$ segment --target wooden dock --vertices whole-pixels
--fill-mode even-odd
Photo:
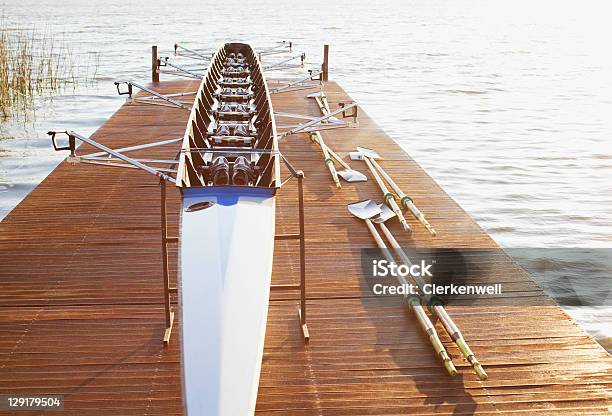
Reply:
[[[297,298],[275,291],[270,306],[265,351],[256,414],[263,416],[399,415],[416,414],[611,414],[612,357],[543,293],[527,274],[506,257],[482,281],[501,282],[510,297],[524,297],[523,306],[489,299],[472,299],[472,304],[447,308],[489,374],[489,381],[479,382],[440,326],[440,334],[460,373],[456,378],[448,377],[416,321],[401,303],[382,303],[362,291],[360,249],[375,246],[364,224],[348,215],[346,204],[367,198],[382,199],[373,181],[347,185],[336,191],[319,150],[304,134],[282,139],[281,150],[294,166],[305,172],[308,324],[311,336],[310,344],[304,345],[296,314]],[[0,225],[0,394],[65,394],[65,415],[182,415],[180,365],[180,316],[168,348],[160,342],[165,328],[160,248],[159,183],[145,172],[62,162]],[[435,239],[409,216],[415,234],[411,240],[394,220],[391,228],[402,244],[424,247],[497,248],[493,240],[398,146],[360,108],[359,127],[323,132],[327,144],[343,157],[360,145],[372,147],[384,156],[383,167],[406,189],[439,233]],[[134,104],[122,106],[93,136],[101,143],[116,148],[182,136],[188,112],[177,109]],[[296,283],[300,276],[296,242],[278,241],[275,250],[273,284]],[[277,195],[277,233],[297,231],[297,189],[292,180]],[[275,110],[319,116],[319,109],[306,90],[273,95]],[[196,81],[158,83],[155,88],[164,94],[197,90]],[[170,235],[178,234],[179,192],[170,188]],[[134,155],[156,158],[174,157],[178,148],[176,144],[139,151]],[[323,86],[332,106],[351,100],[336,83],[328,82]],[[177,251],[171,250],[170,275],[176,276]],[[367,172],[363,162],[351,162],[354,168]]]

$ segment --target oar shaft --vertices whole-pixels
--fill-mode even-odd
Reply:
[[[441,341],[433,324],[425,312],[417,296],[407,297],[409,308],[413,310],[420,325],[428,336],[434,350],[443,363],[448,373],[452,376],[456,375],[457,371]],[[382,250],[383,254],[389,262],[394,262],[393,258],[382,238],[374,225],[370,219],[365,219],[366,224],[378,247]],[[404,277],[398,278],[401,284],[407,284]]]
[[[337,172],[334,165],[333,161],[330,157],[327,146],[323,140],[321,133],[317,131],[311,133],[312,135],[311,137],[315,136],[316,138],[314,141],[318,142],[319,146],[320,146],[325,159],[325,162],[335,184],[336,188],[341,189],[341,184],[339,180]]]
[[[353,170],[340,156],[335,153],[332,149],[328,148],[329,154],[343,167],[348,170]]]
[[[385,236],[390,243],[396,254],[406,266],[411,266],[412,263],[406,254],[388,228],[384,223],[380,223],[379,225]],[[425,282],[422,277],[418,276],[413,276],[411,275],[417,284],[420,290],[424,290],[423,289]]]
[[[339,155],[334,152],[331,148],[327,147],[327,150],[330,156],[338,162],[343,167],[348,170],[352,170],[352,169]],[[316,135],[312,135],[311,138],[313,141],[320,145],[320,143],[317,138]]]
[[[390,263],[394,261],[384,242],[384,241],[375,227],[371,220],[366,218],[365,222],[368,228],[378,247],[383,250],[383,254]]]
[[[399,196],[401,204],[406,207],[425,228],[429,231],[432,236],[436,236],[437,234],[435,230],[427,220],[422,212],[416,206],[410,197],[406,195],[387,173],[378,163],[375,159],[371,159],[372,163],[379,172]]]
[[[383,193],[384,202],[391,208],[396,215],[399,221],[402,225],[405,231],[409,233],[412,231],[409,225],[397,203],[393,194],[389,192],[387,187],[374,167],[368,157],[364,155],[363,159],[368,167],[372,175]]]
[[[189,70],[180,66],[179,66],[165,60],[165,64],[169,66],[187,74],[197,79],[203,79],[202,75],[195,72]]]

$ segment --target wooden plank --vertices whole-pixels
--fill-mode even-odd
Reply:
[[[317,147],[303,134],[282,139],[281,150],[296,167],[305,171],[309,345],[304,345],[297,315],[297,294],[273,291],[258,400],[257,415],[364,415],[529,413],[534,414],[609,414],[612,367],[611,357],[550,300],[528,275],[507,257],[500,256],[489,271],[472,277],[480,282],[502,282],[508,294],[507,305],[501,308],[489,298],[474,298],[447,308],[490,375],[487,382],[478,381],[438,324],[443,341],[461,375],[451,380],[445,373],[412,315],[397,301],[382,303],[363,290],[360,274],[360,249],[375,246],[365,226],[348,215],[346,204],[381,194],[373,182],[345,185],[337,191]],[[0,393],[49,393],[66,394],[65,415],[181,415],[180,366],[180,315],[175,318],[173,336],[167,349],[160,342],[165,331],[159,228],[160,190],[156,178],[142,172],[62,162],[0,225]],[[359,145],[373,147],[386,158],[381,163],[404,190],[408,191],[439,233],[435,239],[411,217],[407,217],[415,233],[411,240],[394,220],[388,224],[402,244],[424,247],[456,247],[497,248],[490,237],[405,153],[360,108],[359,127],[322,133],[326,143],[344,158]],[[184,110],[133,104],[123,106],[93,135],[98,141],[115,148],[182,136],[188,113]],[[296,284],[299,280],[298,242],[276,241],[273,284]],[[277,196],[277,226],[279,234],[297,233],[297,183],[290,180]],[[309,90],[274,95],[275,110],[318,116],[317,103],[305,97]],[[178,235],[179,193],[168,186],[169,236]],[[198,82],[163,82],[154,87],[161,93],[196,91]],[[177,144],[133,152],[137,157],[168,158],[177,154]],[[351,99],[336,83],[328,82],[324,87],[332,108]],[[169,246],[170,286],[176,285],[177,247]],[[367,173],[364,163],[349,161],[353,167]],[[526,307],[511,303],[520,296]]]

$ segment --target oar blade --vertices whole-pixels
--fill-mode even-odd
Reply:
[[[361,153],[364,156],[374,159],[381,159],[381,156],[374,150],[369,148],[363,147],[357,147],[357,152]]]
[[[363,182],[367,181],[367,177],[362,173],[358,171],[354,170],[350,170],[346,169],[348,170],[342,170],[337,172],[338,175],[343,179],[348,182]]]
[[[392,218],[396,216],[396,214],[390,207],[385,204],[379,204],[379,207],[381,211],[378,217],[374,219],[373,218],[373,222],[379,223],[383,223]]]
[[[362,201],[350,204],[347,207],[350,213],[355,216],[361,219],[369,219],[380,215],[382,211],[379,205],[375,201],[371,200]]]

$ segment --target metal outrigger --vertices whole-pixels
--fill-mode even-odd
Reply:
[[[170,97],[174,97],[190,95],[195,95],[195,92],[191,93],[184,93],[168,95],[164,95],[147,87],[131,81],[116,81],[114,83],[117,89],[118,95],[127,95],[129,100],[132,102],[136,102],[148,104],[160,105],[168,107],[174,107],[190,111],[192,107]],[[135,87],[152,95],[148,97],[139,97],[137,98],[133,97],[134,92],[133,89]],[[120,85],[126,85],[127,90],[122,90]],[[163,100],[165,103],[158,102],[155,100]]]

